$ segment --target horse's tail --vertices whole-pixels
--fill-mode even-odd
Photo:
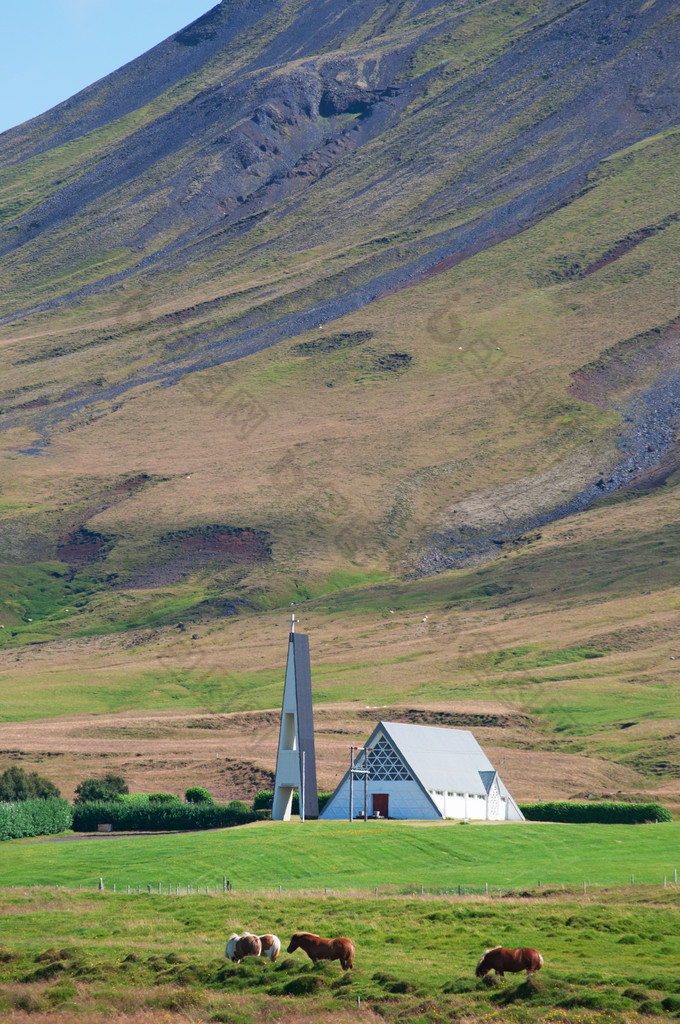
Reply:
[[[542,956],[539,952],[538,955],[538,968],[540,969],[544,966],[544,961]]]

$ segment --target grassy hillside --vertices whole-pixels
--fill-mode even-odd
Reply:
[[[108,890],[153,886],[198,887],[222,890],[222,877],[226,875],[237,892],[276,891],[280,884],[287,892],[373,890],[375,885],[392,894],[419,892],[422,884],[429,893],[484,892],[485,883],[494,890],[547,887],[581,890],[584,881],[599,890],[629,885],[633,876],[638,884],[663,889],[664,876],[672,887],[677,863],[678,822],[653,825],[571,825],[543,823],[489,824],[386,822],[321,822],[265,823],[203,833],[133,837],[117,836],[81,841],[15,841],[4,844],[0,885],[55,885],[95,887],[103,875]]]
[[[430,711],[443,724],[473,725],[516,796],[586,793],[648,793],[678,806],[677,585],[680,358],[676,273],[680,243],[676,4],[553,0],[528,3],[288,3],[219,4],[200,21],[62,106],[0,137],[0,342],[4,356],[0,401],[0,673],[3,684],[0,766],[26,760],[49,769],[68,793],[83,776],[106,765],[119,768],[144,790],[207,783],[221,796],[251,796],[273,771],[286,625],[293,601],[312,637],[321,785],[330,789],[345,766],[347,744],[365,738],[379,714],[365,705],[386,705],[406,721]]]

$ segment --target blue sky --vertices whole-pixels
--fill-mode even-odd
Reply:
[[[218,0],[0,0],[0,39],[2,43],[2,57],[0,61],[0,133],[41,113],[131,60],[210,9]]]

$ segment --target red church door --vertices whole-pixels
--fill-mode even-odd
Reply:
[[[378,816],[386,818],[390,815],[388,814],[389,806],[389,794],[377,794],[372,794],[373,808],[373,815],[374,817]]]

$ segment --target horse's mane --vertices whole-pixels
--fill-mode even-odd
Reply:
[[[502,948],[502,946],[498,945],[497,946],[486,949],[480,958],[477,964],[478,969],[486,957],[489,953],[497,950]]]

